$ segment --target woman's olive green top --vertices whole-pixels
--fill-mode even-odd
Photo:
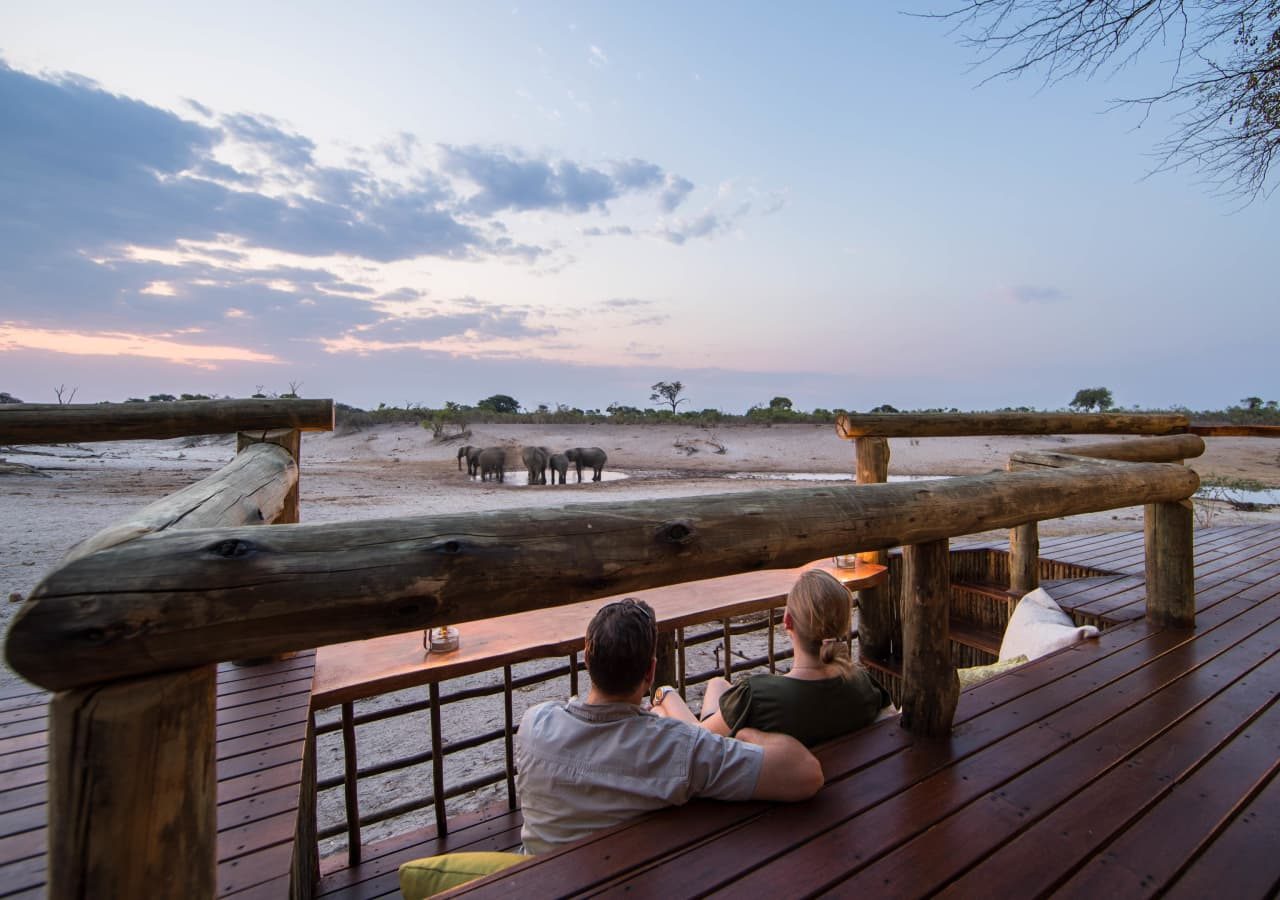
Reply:
[[[819,680],[805,680],[776,675],[753,675],[739,682],[723,694],[720,700],[720,711],[732,735],[747,727],[792,735],[807,746],[812,746],[859,729],[873,722],[881,709],[890,703],[889,694],[864,670],[856,669],[848,679],[838,677]]]

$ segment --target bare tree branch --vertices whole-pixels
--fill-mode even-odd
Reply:
[[[1147,96],[1121,99],[1116,105],[1141,107],[1148,116],[1156,105],[1171,104],[1177,108],[1174,133],[1156,146],[1158,172],[1190,164],[1219,192],[1251,200],[1268,196],[1275,189],[1270,162],[1280,145],[1280,0],[969,0],[952,10],[926,16],[954,23],[962,43],[978,51],[979,66],[996,69],[982,81],[1040,72],[1048,85],[1069,78],[1117,71],[1161,48],[1171,51],[1169,85]]]

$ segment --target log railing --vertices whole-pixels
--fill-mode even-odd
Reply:
[[[49,701],[49,888],[51,897],[114,896],[212,896],[216,826],[215,729],[215,666],[206,664],[124,679],[95,679],[79,689],[60,691]],[[236,457],[218,472],[143,509],[72,548],[60,565],[64,567],[149,536],[193,528],[297,522],[299,429],[331,428],[334,404],[329,400],[233,400],[223,401],[60,406],[0,405],[0,444],[174,437],[239,431]],[[57,613],[71,620],[85,608],[78,600]],[[144,616],[116,627],[143,631],[151,624]]]
[[[1178,504],[1199,486],[1195,473],[1176,464],[1130,463],[983,475],[929,482],[831,487],[320,525],[167,528],[70,558],[38,586],[11,626],[5,650],[12,668],[31,681],[58,692],[51,704],[51,896],[213,895],[214,889],[213,663],[545,608],[633,590],[769,567],[793,567],[819,556],[907,547],[912,595],[906,642],[904,723],[921,735],[945,735],[955,710],[955,672],[938,650],[947,640],[945,615],[938,624],[937,608],[945,599],[947,542],[950,537],[1064,516],[1142,504]],[[1148,530],[1149,610],[1181,609],[1189,583],[1179,576],[1190,564],[1190,540],[1162,538],[1190,528],[1190,518],[1170,514]]]

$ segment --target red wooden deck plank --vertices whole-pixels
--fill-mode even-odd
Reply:
[[[973,896],[964,892],[987,889],[999,895],[998,883],[1019,896],[1036,895],[1080,861],[1064,846],[1071,827],[1088,835],[1106,830],[1107,816],[1132,816],[1217,749],[1274,700],[1274,692],[1260,682],[1280,676],[1280,658],[1272,654],[1259,667],[1234,674],[1213,665],[1194,670],[1058,752],[1044,759],[942,820],[926,826],[928,830],[833,889],[833,896],[852,896],[875,885],[877,890],[916,896],[937,891],[987,854],[1000,850],[1001,863],[981,868],[991,885],[980,876],[957,883],[955,896]],[[1258,633],[1251,643],[1237,644],[1217,659],[1222,664],[1232,655],[1248,665],[1270,648],[1258,648],[1258,640],[1268,640],[1271,648],[1280,645],[1279,623],[1268,634]],[[1030,848],[1053,846],[1050,860]],[[1090,697],[1088,703],[1106,702],[1106,698]],[[1015,846],[1014,856],[1004,853]]]
[[[218,741],[219,795],[220,852],[219,882],[231,890],[253,889],[284,877],[287,890],[301,769],[301,749],[305,737],[314,653],[307,652],[285,661],[247,668],[222,665],[218,673]],[[21,684],[11,689],[0,717],[0,894],[41,890],[45,879],[45,825],[47,818],[47,692]]]
[[[1082,867],[1061,885],[1064,895],[1095,896],[1103,893],[1129,897],[1149,896],[1168,883],[1183,864],[1194,858],[1196,851],[1221,822],[1226,821],[1258,784],[1273,776],[1280,763],[1280,705],[1274,704],[1196,771],[1168,788],[1158,802],[1127,822],[1127,829],[1116,838],[1116,829],[1107,826],[1117,818],[1105,793],[1097,807],[1097,819],[1085,828],[1073,828],[1055,838],[1055,869],[1058,849]],[[980,869],[1000,883],[995,856]],[[1135,779],[1150,777],[1141,764],[1124,774]],[[1081,803],[1089,803],[1090,798],[1082,795]]]
[[[1234,898],[1275,897],[1280,888],[1280,802],[1280,779],[1274,775],[1254,800],[1228,824],[1201,856],[1195,859],[1179,880],[1173,883],[1164,896],[1174,900],[1203,897],[1230,896]]]

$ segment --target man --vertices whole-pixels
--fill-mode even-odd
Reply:
[[[699,796],[725,800],[803,800],[815,794],[824,783],[820,764],[796,739],[783,735],[743,728],[736,740],[716,735],[673,715],[659,715],[641,708],[656,673],[656,621],[648,604],[629,599],[603,606],[587,627],[585,658],[592,685],[586,700],[542,703],[527,710],[516,738],[517,788],[524,818],[522,837],[526,853],[541,853],[652,810],[684,803]],[[683,702],[675,695],[656,698],[659,706]]]

